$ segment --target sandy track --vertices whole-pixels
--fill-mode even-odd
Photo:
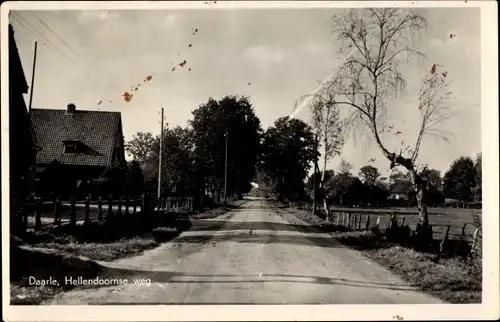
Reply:
[[[437,299],[419,292],[385,269],[364,257],[358,252],[341,245],[328,235],[314,230],[289,213],[280,213],[264,200],[249,200],[243,206],[217,218],[195,221],[192,230],[183,233],[176,239],[142,255],[109,263],[99,263],[107,268],[101,278],[127,278],[130,284],[75,290],[63,294],[49,304],[294,304],[403,304],[442,303]],[[133,284],[133,278],[151,279],[151,285]]]

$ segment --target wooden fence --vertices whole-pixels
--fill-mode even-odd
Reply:
[[[44,226],[49,226],[53,225],[60,226],[67,223],[74,226],[78,223],[89,223],[93,220],[101,220],[106,217],[127,215],[142,212],[148,212],[154,210],[159,211],[184,211],[192,209],[193,202],[193,198],[169,197],[162,199],[162,205],[159,207],[154,207],[152,198],[144,194],[140,199],[133,199],[127,196],[113,199],[110,195],[106,201],[102,197],[92,200],[89,196],[82,201],[61,201],[59,197],[52,201],[44,202],[38,198],[33,202],[16,206],[19,210],[15,218],[16,223],[14,225],[15,229],[25,231],[31,228],[35,230],[39,230]]]
[[[348,231],[368,231],[374,229],[380,229],[384,228],[388,229],[395,228],[407,227],[410,232],[411,229],[408,224],[407,216],[401,216],[399,219],[396,214],[391,214],[388,220],[382,228],[381,215],[366,214],[359,212],[335,212],[329,209],[325,219],[329,222],[336,226],[341,227]],[[459,231],[454,235],[458,241],[457,245],[469,241],[471,246],[471,253],[478,253],[482,251],[482,228],[472,223],[463,223]],[[448,224],[443,224],[439,225],[429,225],[433,235],[441,235],[440,239],[440,250],[442,253],[444,245],[450,240],[451,234],[452,225]],[[436,226],[444,227],[444,232],[435,231]],[[472,229],[473,233],[471,234],[467,234],[467,228]],[[410,214],[411,218],[416,216]]]
[[[159,205],[159,209],[161,210],[170,211],[188,211],[193,210],[193,206],[194,198],[192,197],[165,197],[160,199]]]

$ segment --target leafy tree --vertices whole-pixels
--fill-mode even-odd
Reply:
[[[263,136],[262,149],[262,154],[260,167],[270,179],[279,199],[297,199],[303,197],[305,188],[305,181],[307,174],[311,167],[311,162],[319,156],[315,148],[315,141],[313,128],[302,121],[294,118],[282,117],[275,121],[274,126],[269,127]]]
[[[108,167],[106,167],[102,174],[95,181],[95,189],[91,189],[99,196],[106,197],[110,195],[110,194],[116,197],[122,195],[127,194],[126,187],[126,179],[129,173],[129,169],[127,163],[123,162],[124,163],[118,163]]]
[[[432,187],[438,191],[441,191],[442,189],[443,184],[442,181],[441,172],[438,170],[434,169],[430,169],[428,173],[427,174],[427,178],[428,182]]]
[[[460,157],[454,161],[447,172],[446,172],[443,180],[444,184],[444,192],[446,197],[456,199],[464,203],[472,200],[474,195],[473,190],[476,185],[476,172],[474,163],[470,157]]]
[[[388,190],[391,185],[391,179],[385,176],[381,177],[379,177],[376,181],[376,185],[380,187],[386,189],[384,190]]]
[[[321,190],[325,190],[325,183],[329,181],[335,175],[334,170],[330,169],[321,173],[317,172],[316,175],[316,184],[317,184],[322,181],[323,181],[323,187]],[[312,194],[314,186],[314,173],[308,177],[306,185],[307,190],[308,194],[312,196]],[[317,200],[322,200],[324,196],[324,192],[322,191],[317,191]]]
[[[193,119],[190,123],[193,129],[194,139],[194,150],[196,166],[199,171],[199,177],[202,181],[215,196],[216,201],[220,201],[220,195],[224,186],[225,172],[225,159],[226,133],[227,138],[228,182],[228,195],[236,194],[240,196],[251,189],[250,183],[254,176],[260,150],[261,124],[248,97],[226,96],[217,101],[211,98],[193,112]]]
[[[162,195],[192,196],[196,195],[194,165],[194,134],[191,128],[184,128],[177,126],[171,130],[167,125],[164,130],[163,137],[162,170],[162,187],[161,191]],[[159,157],[160,145],[160,136],[155,136],[151,151],[144,166],[144,170],[148,184],[148,190],[152,193],[156,194],[158,183]]]
[[[400,171],[394,171],[389,175],[389,179],[394,182],[395,181],[407,180],[411,180],[411,177],[409,172],[404,173]]]
[[[377,179],[380,175],[378,169],[370,165],[366,165],[361,168],[359,172],[359,176],[362,180],[364,184],[371,186],[375,185]]]
[[[144,186],[144,177],[142,169],[140,165],[139,161],[132,161],[128,163],[127,175],[125,179],[126,190],[128,195],[135,198],[139,198],[143,192]]]
[[[400,152],[388,150],[383,141],[382,133],[388,133],[397,136],[402,132],[385,123],[395,116],[389,108],[396,105],[389,101],[402,92],[406,85],[405,76],[401,70],[402,64],[409,65],[411,57],[423,57],[423,54],[411,48],[411,37],[416,35],[427,26],[426,19],[416,11],[397,8],[368,8],[366,9],[350,9],[333,19],[335,33],[341,43],[346,45],[350,54],[330,81],[322,87],[321,91],[332,91],[335,95],[337,104],[347,109],[348,130],[364,130],[375,142],[391,167],[402,166],[409,172],[415,188],[421,226],[424,237],[430,237],[428,213],[425,202],[426,182],[424,174],[426,168],[420,169],[416,162],[423,138],[428,135],[445,138],[437,126],[448,118],[446,101],[451,94],[446,88],[448,84],[445,71],[439,70],[442,66],[434,65],[422,81],[417,103],[414,107],[421,115],[415,142],[413,148],[402,143]]]
[[[339,174],[342,175],[347,175],[351,176],[352,164],[347,161],[344,159],[342,159],[339,166]]]
[[[155,139],[150,132],[138,132],[133,135],[132,139],[125,144],[125,150],[128,154],[132,156],[133,160],[138,161],[140,165],[144,164],[152,151],[153,146]]]

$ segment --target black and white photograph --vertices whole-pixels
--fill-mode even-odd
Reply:
[[[6,2],[1,6],[2,118],[2,194],[3,296],[4,320],[29,320],[272,320],[431,319],[499,318],[498,101],[497,5],[494,1],[384,2],[231,2],[227,1],[143,2]]]

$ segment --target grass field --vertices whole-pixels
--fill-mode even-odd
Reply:
[[[330,223],[310,212],[291,208],[283,207],[282,210],[291,213],[302,220],[330,234],[340,242],[359,251],[365,256],[392,271],[411,284],[417,286],[423,291],[450,303],[481,303],[482,297],[482,270],[480,258],[473,261],[457,256],[444,256],[440,254],[420,252],[385,240],[380,240],[370,231],[330,231],[326,228]],[[472,215],[458,212],[448,214],[448,220],[458,220],[468,222]],[[431,215],[431,220],[437,221],[438,215]],[[409,215],[416,219],[418,215]],[[381,223],[381,229],[385,228]],[[388,214],[384,216],[388,218]]]
[[[472,238],[477,227],[474,223],[474,216],[481,216],[483,212],[479,209],[447,208],[429,208],[429,221],[433,228],[433,232],[438,235],[444,234],[447,225],[451,225],[449,235],[456,237],[460,236],[463,225],[467,223],[465,233],[468,238]],[[416,208],[354,208],[332,207],[330,209],[335,220],[338,213],[354,213],[361,214],[362,218],[362,226],[363,228],[369,215],[370,217],[370,227],[375,226],[377,217],[380,217],[380,227],[385,228],[388,226],[391,214],[395,214],[400,222],[404,216],[405,223],[414,230],[419,220],[418,212]],[[322,207],[318,212],[321,213]]]

